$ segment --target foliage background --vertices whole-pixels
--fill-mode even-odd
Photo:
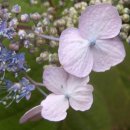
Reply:
[[[95,89],[94,94],[94,102],[92,108],[88,111],[81,113],[83,112],[76,112],[70,109],[68,112],[68,116],[67,119],[62,122],[58,123],[55,123],[44,120],[38,121],[39,122],[28,123],[24,125],[20,125],[18,121],[21,116],[28,110],[32,107],[40,103],[40,101],[44,98],[36,91],[32,94],[32,98],[29,102],[24,100],[18,104],[14,104],[6,110],[3,106],[0,106],[0,130],[130,130],[130,46],[124,42],[125,46],[127,55],[123,63],[111,69],[111,70],[104,73],[93,73],[90,75],[91,79],[91,83],[92,83]],[[37,6],[30,7],[29,0],[10,0],[10,5],[19,4],[22,8],[22,12],[30,13],[31,12],[42,12],[47,9],[42,8],[41,4],[35,5]],[[42,78],[42,65],[37,65],[35,62],[35,56],[32,56],[28,54],[26,58],[27,58],[32,69],[30,73],[31,77],[37,81],[42,81],[41,76]],[[70,1],[72,0],[67,0],[66,5],[66,6],[70,6],[74,3]],[[60,0],[53,0],[54,3],[57,7],[57,2]],[[60,7],[58,7],[58,11],[57,12],[61,11]],[[39,0],[40,2],[45,0]]]

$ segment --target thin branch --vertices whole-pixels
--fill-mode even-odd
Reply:
[[[37,36],[43,38],[56,41],[59,41],[59,38],[55,37],[42,34],[39,34],[35,33]]]
[[[40,93],[42,93],[46,98],[47,94],[40,87],[44,87],[44,84],[34,81],[31,77],[28,76],[26,73],[25,76],[30,82],[36,86],[36,88]],[[41,86],[39,87],[39,86]]]
[[[37,87],[40,86],[40,87],[44,87],[44,84],[34,81],[33,79],[26,74],[25,73],[25,77],[33,84]]]
[[[47,94],[39,87],[37,87],[38,91],[41,92],[46,98]]]

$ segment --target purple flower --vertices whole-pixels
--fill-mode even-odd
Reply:
[[[7,95],[0,100],[0,103],[6,102],[7,107],[11,105],[15,100],[17,104],[18,103],[24,98],[26,98],[26,100],[29,100],[31,96],[31,93],[34,89],[35,91],[35,85],[31,84],[28,79],[27,80],[24,76],[19,82],[15,83],[13,83],[13,82],[9,80],[5,80],[4,78],[3,83],[4,81],[3,86],[5,86],[3,90],[7,92],[6,93]]]
[[[28,70],[27,66],[25,62],[25,57],[24,53],[20,53],[18,54],[13,51],[6,49],[8,48],[1,47],[0,54],[0,72],[2,72],[6,71],[6,70],[10,72],[10,71],[16,73],[20,71],[26,71]]]
[[[31,96],[31,93],[34,89],[35,91],[35,85],[31,84],[28,79],[27,80],[24,76],[20,82],[21,86],[22,86],[19,96],[16,101],[17,102],[18,102],[23,98],[25,97],[27,101],[28,100],[29,100]]]
[[[1,22],[0,20],[0,36],[1,34],[4,38],[5,37],[9,39],[12,39],[15,32],[14,28],[10,27],[9,29],[7,26],[7,21],[6,20],[2,20]]]
[[[53,94],[49,94],[46,99],[41,102],[41,105],[43,108],[41,112],[42,113],[42,117],[48,120],[53,121],[60,121],[66,118],[67,114],[66,112],[70,105],[74,110],[79,111],[84,111],[89,110],[93,102],[93,98],[92,91],[93,93],[93,88],[91,85],[87,84],[89,80],[89,77],[82,78],[78,78],[74,76],[67,73],[63,68],[59,67],[50,67],[46,69],[45,70],[43,74],[43,81],[47,89],[51,91],[52,93]]]
[[[20,19],[21,19],[22,22],[29,22],[29,20],[30,18],[28,14],[22,14]]]
[[[108,4],[96,4],[98,5],[93,5],[88,7],[82,14],[81,16],[80,16],[78,29],[76,28],[69,28],[62,32],[61,36],[60,37],[60,41],[58,53],[60,62],[64,69],[71,74],[72,74],[79,77],[84,77],[88,75],[92,70],[96,72],[102,72],[107,70],[123,61],[125,56],[125,52],[124,47],[121,41],[117,35],[119,34],[121,27],[121,19],[115,7],[112,6]]]
[[[17,4],[13,6],[11,11],[14,13],[20,13],[21,11],[21,6],[20,6]]]

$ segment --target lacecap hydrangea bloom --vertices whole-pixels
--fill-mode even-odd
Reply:
[[[98,5],[94,5],[87,7],[87,8],[82,14],[79,19],[79,24],[78,28],[69,28],[63,31],[60,37],[60,41],[58,53],[60,62],[64,69],[71,74],[80,77],[84,77],[88,75],[92,70],[96,72],[102,72],[107,70],[123,61],[123,60],[125,56],[125,52],[123,44],[118,35],[120,31],[121,27],[122,24],[121,19],[115,7],[109,4],[96,4]]]
[[[63,31],[59,39],[48,36],[46,37],[51,39],[49,40],[53,40],[55,39],[60,41],[58,53],[60,62],[63,67],[49,67],[44,70],[43,77],[43,84],[52,94],[47,95],[45,99],[41,102],[41,104],[31,109],[23,115],[21,119],[20,118],[20,123],[24,123],[28,121],[36,120],[42,118],[52,121],[61,121],[65,119],[67,115],[67,110],[71,107],[77,111],[85,111],[90,109],[92,105],[93,101],[93,85],[88,84],[89,80],[89,75],[92,70],[96,72],[103,72],[120,63],[124,60],[125,56],[125,50],[122,42],[118,36],[122,25],[121,19],[115,7],[109,4],[99,4],[93,5],[88,7],[82,14],[79,19],[79,24],[78,28],[69,28]]]

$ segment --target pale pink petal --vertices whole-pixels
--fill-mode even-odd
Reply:
[[[75,89],[71,95],[69,99],[70,105],[73,109],[79,111],[77,110],[81,111],[85,111],[89,109],[90,109],[91,106],[93,102],[93,98],[92,91],[93,93],[93,88],[92,86],[87,84],[88,85],[80,86],[80,85],[76,87],[75,88]]]
[[[51,95],[47,96],[47,98],[41,102],[42,107],[43,105],[42,113],[42,117],[48,120],[53,121],[60,121],[65,119],[67,115],[67,112],[66,112],[69,107],[69,103],[67,99],[66,99],[64,95],[60,95],[50,94]]]
[[[60,41],[58,53],[60,62],[64,69],[69,73],[78,77],[84,77],[88,75],[91,71],[93,65],[93,61],[92,52],[91,54],[90,49],[88,41],[83,39],[80,35],[78,29],[74,28],[69,28],[62,32],[60,39]]]
[[[124,60],[126,54],[125,51],[122,41],[117,37],[116,38],[105,40],[97,40],[96,45],[92,48],[94,59],[94,63],[93,70],[97,72],[105,71],[111,68],[111,67],[116,65],[120,63]]]
[[[39,106],[34,107],[28,111],[21,117],[19,122],[22,124],[25,123],[29,121],[34,121],[38,120],[42,118],[41,115],[42,106],[41,105],[37,105]]]
[[[89,81],[89,76],[87,76],[83,78],[79,78],[72,75],[69,75],[67,82],[67,85],[66,90],[73,93],[77,88],[77,86],[80,87],[81,86],[85,86]]]
[[[49,67],[45,69],[43,75],[43,82],[47,89],[56,94],[62,94],[62,90],[63,92],[62,88],[66,86],[66,82],[68,77],[68,75],[64,70],[62,67]]]
[[[98,5],[94,5],[87,7],[87,8],[82,14],[79,20],[79,27],[80,33],[83,37],[87,39],[91,42],[95,41],[97,39],[103,39],[112,38],[118,35],[120,31],[121,27],[122,24],[121,19],[118,13],[118,12],[115,7],[109,4],[96,4]]]

